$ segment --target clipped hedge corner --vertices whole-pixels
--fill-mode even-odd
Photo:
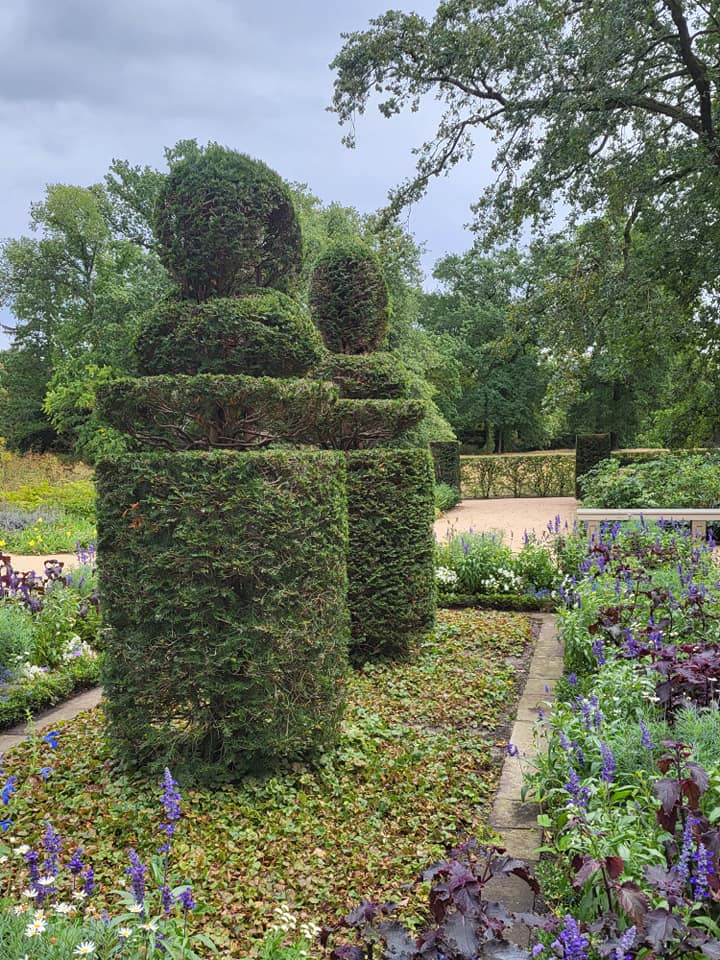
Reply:
[[[435,604],[434,542],[433,535],[434,510],[432,465],[429,452],[421,449],[401,450],[382,449],[370,451],[353,451],[347,455],[347,478],[350,539],[348,562],[349,600],[352,633],[350,653],[354,662],[407,656],[413,646],[434,624]]]
[[[590,470],[602,461],[609,458],[612,453],[612,439],[609,433],[604,434],[580,435],[576,437],[576,466],[575,470],[576,484],[576,497],[581,497],[581,478]]]
[[[235,779],[245,774],[317,755],[334,741],[342,712],[348,636],[346,589],[347,516],[344,457],[333,452],[276,451],[257,453],[154,453],[119,456],[101,462],[97,467],[98,499],[99,576],[108,639],[103,678],[115,748],[120,758],[131,765],[169,765],[179,773]]]
[[[461,490],[460,457],[460,444],[456,441],[438,441],[430,443],[430,449],[433,459],[436,484],[443,483],[457,490]]]

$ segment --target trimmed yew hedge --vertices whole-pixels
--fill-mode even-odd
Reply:
[[[575,455],[571,453],[549,453],[545,454],[461,456],[461,488],[463,497],[478,499],[493,497],[560,497],[573,495],[575,486]]]
[[[256,449],[278,442],[289,442],[316,432],[315,424],[330,415],[337,401],[337,387],[322,381],[201,374],[193,377],[180,375],[119,379],[97,390],[97,405],[103,419],[115,428],[128,434],[145,447],[177,450],[230,449]]]
[[[409,378],[406,370],[400,361],[390,353],[376,352],[368,355],[334,354],[328,353],[321,361],[313,373],[318,379],[331,381],[337,385],[342,398],[357,399],[397,399],[405,396],[409,387]]]
[[[136,343],[139,372],[146,375],[210,373],[284,377],[305,376],[317,362],[322,348],[321,339],[309,316],[298,303],[278,291],[264,291],[237,298],[216,298],[200,303],[185,301],[161,303],[147,315]]]
[[[582,496],[580,480],[585,474],[599,463],[611,456],[612,450],[612,436],[608,433],[603,434],[577,435],[576,440],[575,494],[578,498]]]
[[[460,457],[459,451],[461,445],[456,441],[437,441],[430,443],[430,450],[433,458],[436,483],[444,483],[460,492],[461,486]]]
[[[347,454],[347,479],[350,540],[348,561],[349,599],[352,635],[350,653],[354,662],[407,656],[413,645],[434,625],[435,607],[434,540],[433,535],[434,509],[432,464],[429,452],[421,449],[399,450],[382,449],[370,451],[354,451]]]
[[[309,293],[310,311],[328,350],[340,354],[370,354],[380,346],[386,335],[388,327],[388,291],[379,259],[363,241],[355,238],[336,240],[326,248],[319,258],[312,274]]]
[[[103,678],[115,750],[129,765],[169,766],[177,773],[230,778],[319,754],[334,740],[342,711],[349,625],[346,600],[347,509],[345,495],[345,463],[342,454],[316,452],[213,453],[156,453],[111,457],[97,465],[99,578],[107,635]]]

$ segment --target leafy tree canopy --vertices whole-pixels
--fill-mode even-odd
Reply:
[[[720,19],[714,5],[684,0],[578,0],[516,0],[443,0],[432,19],[392,10],[373,20],[367,30],[345,35],[345,44],[331,66],[337,71],[333,108],[350,130],[344,142],[355,143],[354,120],[378,93],[380,110],[386,117],[419,107],[424,97],[436,96],[445,108],[434,136],[419,148],[415,175],[391,194],[391,212],[422,196],[430,180],[472,156],[475,135],[482,127],[496,142],[495,179],[475,205],[476,226],[489,244],[514,234],[528,218],[539,225],[553,217],[559,199],[584,213],[608,209],[632,225],[647,219],[646,233],[663,226],[662,254],[684,284],[691,250],[694,276],[714,277],[720,159],[718,120],[720,69]]]

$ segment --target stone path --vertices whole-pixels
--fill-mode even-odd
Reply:
[[[446,539],[449,531],[464,532],[471,530],[475,532],[500,531],[505,533],[505,539],[516,552],[521,548],[524,531],[534,531],[539,538],[546,530],[547,523],[559,515],[562,526],[566,522],[573,527],[578,501],[574,498],[495,498],[484,500],[464,500],[436,521],[434,529],[438,540]]]
[[[56,724],[60,721],[69,720],[73,718],[79,713],[97,706],[102,697],[102,690],[99,686],[78,694],[67,701],[38,715],[34,720],[34,726],[38,731]],[[28,734],[27,724],[22,724],[8,730],[0,736],[0,755],[25,740]]]
[[[507,847],[509,854],[525,861],[531,866],[538,862],[538,849],[542,843],[542,829],[537,825],[538,805],[522,801],[523,773],[542,743],[533,736],[539,709],[547,710],[556,684],[563,672],[563,646],[557,634],[555,616],[551,614],[531,614],[532,619],[540,621],[541,625],[524,690],[517,708],[516,719],[511,731],[509,742],[518,748],[519,756],[506,756],[489,823],[501,837],[502,845]],[[495,878],[487,887],[490,898],[501,900],[511,912],[531,912],[535,906],[535,895],[521,879],[515,877]],[[513,930],[512,938],[515,943],[526,944],[529,938],[526,927],[520,926]]]

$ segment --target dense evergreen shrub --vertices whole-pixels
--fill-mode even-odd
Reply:
[[[116,750],[127,763],[153,763],[180,771],[230,777],[318,754],[334,739],[342,708],[347,635],[346,578],[347,520],[344,459],[340,454],[306,451],[255,453],[163,453],[127,455],[106,460],[97,467],[100,586],[108,638],[103,680]]]
[[[199,304],[186,301],[160,303],[146,318],[136,344],[139,372],[146,375],[215,373],[286,377],[304,376],[317,361],[321,348],[321,340],[309,317],[298,303],[276,291],[266,291],[239,298],[218,298]]]
[[[459,444],[456,440],[445,442],[430,442],[430,450],[433,458],[436,483],[443,483],[460,491],[461,484]]]
[[[155,210],[155,231],[160,244],[161,259],[179,287],[184,298],[201,302],[213,297],[237,296],[253,288],[269,288],[291,291],[300,273],[302,255],[301,234],[290,195],[281,178],[263,163],[216,144],[211,145],[175,163],[162,183]]]
[[[349,598],[352,625],[351,658],[356,662],[380,658],[398,658],[408,655],[413,645],[433,626],[435,602],[434,539],[431,531],[434,517],[432,465],[428,450],[358,450],[347,455],[347,477],[350,535],[348,564]]]
[[[317,378],[331,381],[338,385],[341,398],[358,399],[397,399],[406,396],[409,384],[408,374],[401,362],[390,353],[376,352],[368,355],[334,354],[326,353],[313,372]]]
[[[318,424],[330,416],[337,399],[337,389],[331,384],[320,381],[202,374],[197,376],[164,376],[118,380],[98,390],[98,408],[108,423],[139,441],[143,447],[177,450],[204,449],[255,449],[279,442],[286,443],[314,435]]]
[[[353,450],[377,446],[401,434],[421,421],[424,415],[424,407],[421,401],[413,400],[339,400],[330,410],[327,416],[308,436],[308,440],[328,449]]]
[[[581,489],[580,478],[599,463],[611,456],[612,448],[611,434],[578,435],[576,439],[576,496],[581,496]]]
[[[386,336],[388,323],[388,291],[378,258],[367,245],[357,239],[344,239],[331,244],[321,256],[312,274],[310,292],[310,307],[313,318],[329,351],[340,354],[358,354],[369,353],[378,348]]]

